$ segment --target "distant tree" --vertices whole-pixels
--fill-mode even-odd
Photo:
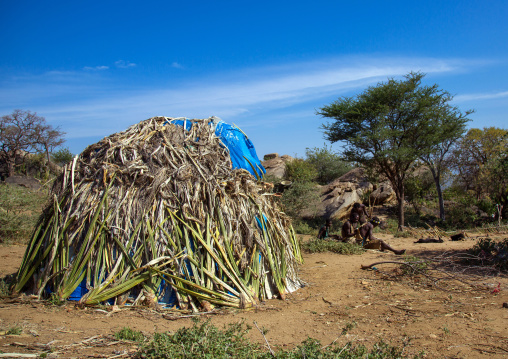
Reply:
[[[321,148],[306,148],[306,161],[313,165],[317,171],[317,176],[314,181],[322,185],[327,184],[337,178],[338,178],[352,169],[352,166],[341,157],[338,153],[333,151],[330,145],[329,148],[326,144]]]
[[[64,133],[58,128],[55,129],[50,125],[45,124],[40,126],[38,133],[38,137],[36,140],[38,149],[40,153],[44,153],[49,164],[51,160],[50,155],[56,147],[61,145],[66,141],[63,137]]]
[[[60,166],[64,166],[72,160],[74,156],[70,151],[68,148],[62,148],[53,152],[51,155],[52,161]]]
[[[470,120],[466,117],[475,111],[469,110],[463,113],[456,107],[452,106],[448,103],[454,98],[449,95],[442,98],[442,104],[436,107],[435,111],[432,115],[435,122],[434,135],[429,144],[427,150],[419,157],[427,166],[431,172],[436,188],[439,206],[440,219],[445,221],[445,211],[441,180],[443,173],[447,169],[448,156],[455,143],[463,136],[466,131],[466,123]]]
[[[444,141],[442,127],[444,118],[453,119],[455,109],[447,104],[453,97],[447,92],[440,89],[437,85],[425,86],[421,83],[424,73],[409,73],[404,80],[399,81],[392,79],[368,88],[354,98],[343,97],[331,104],[320,109],[317,114],[335,121],[323,125],[325,139],[333,142],[344,141],[344,155],[346,160],[359,163],[364,166],[375,168],[390,181],[398,202],[398,220],[399,230],[404,224],[404,194],[405,183],[415,161],[435,148]]]
[[[482,130],[476,128],[470,129],[464,137],[458,141],[453,151],[453,169],[457,172],[458,178],[458,184],[466,191],[473,192],[477,200],[488,196],[501,205],[506,209],[508,204],[508,130],[494,127],[489,127]]]
[[[10,176],[14,173],[14,168],[16,156],[22,153],[38,153],[45,152],[49,162],[49,153],[57,146],[63,143],[63,138],[64,132],[47,124],[45,118],[29,111],[15,110],[12,114],[4,116],[0,119],[0,160],[7,166],[7,175]]]

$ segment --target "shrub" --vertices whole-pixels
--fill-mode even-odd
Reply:
[[[502,271],[508,271],[508,238],[501,241],[495,241],[490,238],[480,238],[477,242],[467,253],[474,257],[466,259],[466,263],[469,263],[484,266],[493,266]]]
[[[344,161],[342,157],[325,144],[323,148],[312,148],[314,149],[306,148],[306,162],[311,164],[317,171],[317,175],[313,180],[320,184],[324,185],[343,175],[353,168],[350,163]]]
[[[73,157],[73,155],[68,148],[62,148],[57,151],[53,152],[51,155],[52,161],[59,165],[59,166],[63,166],[72,161]]]
[[[319,198],[314,184],[310,182],[296,182],[291,185],[291,187],[284,192],[280,200],[285,212],[291,217],[296,218],[300,216],[303,210],[312,210],[312,207],[315,206]]]
[[[314,180],[318,173],[316,168],[310,163],[301,159],[296,159],[292,161],[287,163],[286,164],[286,175],[287,179],[293,182],[310,182]]]
[[[180,328],[175,334],[165,333],[155,333],[152,340],[147,344],[143,345],[138,353],[138,357],[143,358],[237,358],[249,358],[256,357],[261,350],[258,345],[249,342],[245,336],[250,328],[246,327],[243,323],[233,323],[221,330],[210,324],[210,321],[200,322],[195,319],[192,328]]]

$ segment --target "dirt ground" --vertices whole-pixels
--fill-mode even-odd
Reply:
[[[376,264],[377,270],[362,270],[360,266],[382,261],[401,261],[401,256],[370,250],[361,255],[341,255],[332,253],[304,254],[305,263],[300,267],[300,275],[306,286],[293,293],[284,301],[276,299],[270,300],[251,310],[224,310],[203,316],[219,327],[232,322],[243,321],[253,327],[248,334],[251,339],[265,345],[265,339],[255,325],[265,332],[266,340],[272,348],[291,348],[309,337],[319,339],[324,346],[334,342],[341,346],[350,341],[370,347],[381,340],[404,348],[404,354],[415,354],[424,351],[427,358],[497,358],[508,357],[508,309],[503,307],[503,303],[508,301],[508,276],[494,273],[484,274],[476,282],[478,289],[459,281],[444,279],[438,282],[439,289],[418,278],[411,280],[405,275],[396,280],[386,278],[401,273],[399,264]],[[107,307],[78,309],[71,303],[59,306],[33,300],[16,298],[0,300],[0,352],[39,354],[52,349],[51,357],[67,358],[108,357],[126,357],[136,349],[132,344],[115,341],[111,335],[125,326],[148,333],[167,331],[173,332],[180,327],[193,325],[189,315],[183,313],[124,307],[117,311],[109,311]],[[389,235],[379,235],[395,248],[407,248],[407,255],[432,257],[454,253],[473,247],[474,237],[458,242],[446,241],[442,243],[414,244],[415,238],[394,238]],[[23,246],[0,246],[0,277],[14,273],[19,266],[24,250]],[[22,335],[5,335],[6,331],[13,327],[23,327]],[[471,276],[466,280],[478,279]]]

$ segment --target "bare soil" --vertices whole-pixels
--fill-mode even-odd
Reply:
[[[410,355],[424,351],[427,358],[508,358],[508,309],[503,307],[503,303],[508,301],[508,276],[497,273],[483,274],[476,288],[458,281],[444,280],[438,282],[440,289],[428,284],[424,278],[401,276],[400,264],[376,264],[377,270],[362,270],[360,266],[382,261],[401,261],[402,257],[389,253],[370,250],[361,255],[341,255],[332,253],[304,254],[305,262],[300,269],[300,277],[308,284],[283,300],[275,299],[262,303],[259,307],[248,310],[225,309],[201,316],[220,327],[229,323],[242,321],[253,327],[249,333],[250,339],[266,345],[265,339],[254,323],[265,333],[266,340],[272,348],[289,349],[299,344],[308,337],[317,338],[324,346],[334,342],[341,346],[350,341],[370,347],[381,340],[404,348],[404,353]],[[115,311],[108,307],[78,308],[72,302],[59,306],[26,298],[5,298],[0,301],[0,351],[8,353],[41,353],[50,348],[54,351],[50,356],[59,358],[126,357],[137,349],[133,344],[114,340],[112,334],[125,327],[151,334],[155,332],[174,331],[183,326],[192,326],[191,316],[180,312],[142,308],[122,307]],[[378,235],[395,248],[407,248],[407,255],[433,257],[470,248],[474,245],[474,237],[458,242],[446,241],[442,243],[414,244],[415,238],[395,238],[389,235]],[[17,272],[25,249],[24,245],[0,246],[0,277]],[[5,335],[6,331],[14,327],[24,328],[22,335]]]

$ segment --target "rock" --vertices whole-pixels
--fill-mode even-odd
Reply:
[[[5,178],[5,183],[13,185],[17,185],[31,189],[36,190],[38,190],[41,186],[40,182],[34,178],[33,177],[25,176],[21,176],[16,175]]]
[[[263,156],[264,161],[266,161],[279,157],[279,154],[277,153],[272,153],[264,155],[264,158]]]
[[[294,158],[287,155],[279,156],[275,153],[273,154],[265,155],[264,158],[272,155],[276,155],[278,156],[261,162],[266,171],[266,176],[272,176],[278,178],[283,178],[285,174],[286,168],[286,163],[294,160]]]
[[[343,219],[348,218],[351,210],[355,202],[362,202],[362,198],[368,191],[372,190],[373,185],[367,181],[365,171],[361,168],[355,168],[325,186],[321,186],[320,202],[315,210],[311,214],[311,211],[305,211],[302,215],[307,217],[318,216],[329,218]]]
[[[391,203],[396,200],[396,196],[394,191],[389,183],[390,182],[382,182],[370,195],[370,202],[376,205],[379,205]]]

